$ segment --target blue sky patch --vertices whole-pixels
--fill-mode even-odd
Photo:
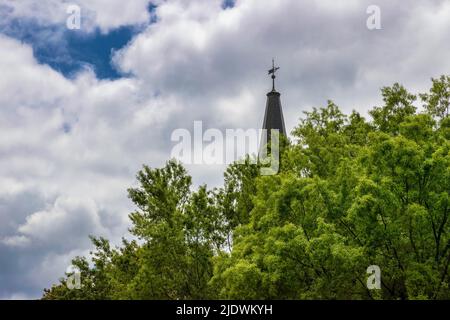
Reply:
[[[79,71],[88,66],[94,70],[98,78],[103,79],[115,79],[122,76],[111,64],[111,55],[114,51],[123,47],[140,31],[135,27],[122,27],[111,31],[107,34],[102,34],[99,30],[89,33],[85,33],[79,30],[69,30],[59,25],[42,26],[33,21],[26,21],[14,19],[7,25],[0,25],[0,32],[6,35],[17,39],[32,46],[35,57],[39,63],[46,64],[50,66],[70,79]]]
[[[103,79],[116,79],[122,75],[111,65],[111,56],[113,52],[125,46],[133,37],[138,31],[132,27],[122,27],[111,31],[107,34],[103,34],[99,31],[86,35],[75,30],[71,31],[66,31],[67,51],[70,56],[68,63],[58,65],[62,74],[69,75],[79,70],[84,65],[88,65],[93,68],[98,78]],[[47,52],[37,52],[37,57],[41,56],[44,60],[48,60]]]
[[[222,4],[222,8],[224,9],[233,8],[235,4],[235,0],[224,0]]]
[[[81,30],[68,30],[65,25],[44,25],[40,24],[34,19],[29,19],[7,18],[12,9],[7,6],[0,5],[0,16],[7,17],[0,22],[0,32],[8,36],[19,40],[31,46],[35,57],[39,63],[46,64],[61,73],[68,78],[75,76],[78,72],[86,67],[92,68],[99,79],[115,79],[123,76],[111,63],[111,56],[113,52],[124,47],[134,36],[142,30],[143,26],[125,26],[112,30],[106,34],[96,30],[92,32],[86,33]],[[151,14],[151,19],[148,23],[153,23],[158,20],[155,14],[156,6],[149,3],[148,10]]]
[[[103,33],[98,30],[88,33],[78,30],[68,30],[65,26],[59,25],[40,25],[36,21],[28,19],[26,20],[12,19],[5,23],[0,21],[0,32],[10,37],[12,37],[32,46],[35,57],[39,63],[48,65],[68,78],[72,78],[81,70],[87,67],[92,68],[99,79],[116,79],[124,76],[111,63],[111,58],[113,53],[127,45],[132,38],[142,30],[142,26],[126,26],[115,29],[106,34]],[[151,14],[150,24],[157,22],[157,17],[155,13],[157,7],[153,3],[149,3],[148,10]],[[235,0],[224,0],[221,6],[225,9],[232,8],[235,4]],[[7,15],[7,7],[0,7],[3,13]]]

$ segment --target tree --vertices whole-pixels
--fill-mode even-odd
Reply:
[[[224,240],[220,228],[221,222],[216,210],[214,193],[208,192],[204,186],[196,193],[191,192],[191,178],[180,164],[171,159],[163,169],[152,169],[146,166],[136,175],[140,186],[128,190],[130,198],[139,209],[129,215],[133,225],[130,231],[140,241],[124,242],[121,248],[111,249],[108,240],[92,238],[96,249],[93,254],[94,266],[90,268],[86,258],[74,259],[74,264],[81,268],[82,290],[67,290],[62,280],[60,285],[44,292],[44,298],[49,299],[59,298],[112,299],[203,299],[208,297],[208,282],[212,273],[211,257]]]
[[[448,119],[446,115],[437,125],[433,119],[437,115],[434,107],[425,108],[426,113],[418,114],[412,104],[416,97],[398,84],[381,89],[386,106],[372,110],[373,123],[368,123],[354,111],[349,120],[331,101],[324,109],[313,109],[293,132],[299,143],[288,150],[288,164],[279,176],[257,178],[257,189],[249,223],[236,230],[233,252],[216,257],[212,285],[216,287],[220,298],[233,299],[301,299],[305,298],[326,299],[449,299],[450,229],[449,215],[450,165]],[[367,290],[366,281],[366,268],[371,265],[379,265],[382,271],[382,289],[378,291]]]
[[[431,115],[440,119],[447,118],[449,114],[450,102],[450,76],[443,75],[438,79],[432,79],[432,87],[429,93],[419,95],[425,104],[424,106],[429,113]]]
[[[417,98],[416,96],[408,92],[404,87],[397,83],[396,83],[391,87],[386,87],[382,88],[382,92],[383,100],[385,104],[381,107],[376,107],[371,111],[369,112],[373,119],[374,124],[380,131],[392,134],[398,134],[399,124],[404,121],[405,118],[414,114],[416,109],[413,103]]]
[[[235,299],[450,299],[450,120],[448,116],[448,76],[433,81],[431,92],[420,95],[425,104],[420,113],[413,104],[417,97],[398,84],[382,89],[384,105],[371,110],[372,122],[354,111],[348,117],[331,101],[323,108],[315,108],[303,118],[293,132],[295,143],[282,142],[280,173],[270,176],[259,175],[260,163],[254,164],[248,156],[243,162],[233,164],[225,171],[223,188],[210,190],[204,185],[192,191],[191,179],[182,165],[171,159],[162,169],[143,168],[137,175],[138,187],[129,189],[129,196],[138,209],[129,215],[133,225],[130,231],[137,240],[124,242],[114,249],[106,239],[92,238],[95,249],[90,257],[78,257],[73,262],[81,272],[82,286],[80,290],[69,290],[65,284],[67,279],[61,279],[60,284],[44,291],[44,299],[201,299],[212,298]],[[368,266],[378,265],[381,270],[381,290],[370,290],[366,284]]]

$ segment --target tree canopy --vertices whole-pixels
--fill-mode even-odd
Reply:
[[[180,163],[172,159],[162,168],[145,167],[136,175],[139,186],[128,190],[129,197],[137,207],[131,214],[133,242],[124,240],[121,246],[112,247],[107,239],[91,237],[95,248],[90,257],[77,257],[72,262],[81,272],[82,288],[70,290],[66,285],[68,274],[59,283],[44,291],[43,299],[450,299],[450,117],[450,76],[432,80],[430,92],[415,95],[399,84],[382,88],[383,105],[372,108],[369,121],[356,111],[346,116],[332,100],[324,107],[307,112],[292,133],[294,139],[282,147],[280,173],[272,176],[259,176],[259,165],[247,161],[233,164],[225,171],[224,187],[211,190],[204,186],[192,191],[191,178]],[[367,286],[367,266],[378,265],[381,271],[381,290],[369,290]]]

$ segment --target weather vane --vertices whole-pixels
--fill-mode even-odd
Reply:
[[[273,75],[271,77],[273,81],[273,89],[271,90],[275,91],[275,84],[276,72],[280,69],[279,67],[275,67],[275,61],[276,60],[272,59],[272,70],[271,68],[268,72],[269,75]]]

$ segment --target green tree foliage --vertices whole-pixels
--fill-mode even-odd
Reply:
[[[399,124],[403,122],[405,118],[416,113],[416,107],[412,104],[417,98],[416,96],[410,93],[402,86],[397,83],[390,87],[386,87],[382,88],[382,93],[384,104],[382,107],[376,107],[370,111],[370,115],[372,116],[374,125],[380,131],[396,135],[399,133]]]
[[[449,116],[450,100],[450,76],[446,76],[442,75],[439,79],[432,79],[433,84],[431,89],[429,93],[424,94],[420,95],[422,99],[425,103],[425,107],[429,114],[440,119]]]
[[[227,168],[223,189],[208,190],[205,185],[193,192],[190,178],[179,163],[170,160],[163,169],[144,168],[137,175],[139,186],[128,191],[138,210],[129,215],[133,225],[130,231],[136,240],[129,242],[124,240],[121,246],[112,249],[107,239],[92,238],[95,248],[90,258],[77,258],[72,262],[81,270],[82,288],[70,291],[62,278],[60,283],[44,291],[44,299],[205,299],[210,298],[233,299],[450,299],[450,120],[448,116],[450,95],[450,77],[433,78],[431,92],[418,95],[424,103],[423,111],[418,111],[414,104],[416,97],[399,84],[381,89],[384,103],[370,111],[371,122],[355,111],[347,117],[331,100],[325,108],[316,108],[308,112],[293,131],[294,142],[283,144],[279,175],[259,176],[260,164],[254,165],[248,158]],[[381,290],[367,289],[367,267],[377,265],[381,270]]]

